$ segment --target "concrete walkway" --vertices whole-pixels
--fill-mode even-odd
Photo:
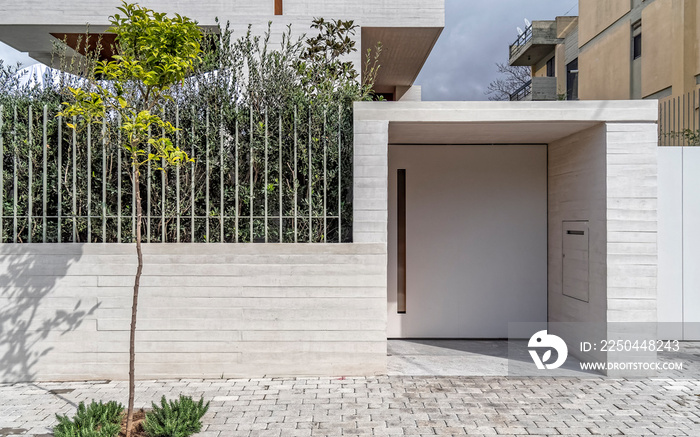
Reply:
[[[388,374],[398,376],[487,376],[538,375],[528,351],[526,341],[478,340],[390,340],[388,344]],[[658,354],[658,361],[663,362],[683,363],[683,371],[665,371],[656,377],[700,379],[700,342],[680,342],[680,352],[663,352]],[[562,368],[556,370],[556,376],[579,377],[598,377],[598,373],[591,371],[581,371],[580,362],[570,353]]]
[[[690,374],[682,377],[618,380],[594,376],[561,378],[488,376],[419,376],[397,375],[363,378],[268,378],[249,380],[202,380],[146,381],[138,383],[136,406],[146,407],[163,395],[173,398],[180,394],[205,397],[211,404],[201,436],[430,435],[554,435],[577,436],[602,435],[651,435],[700,436],[700,377]],[[79,401],[104,400],[127,401],[126,382],[93,381],[87,382],[0,385],[0,437],[20,435],[48,436],[55,421],[55,413],[72,414]],[[676,357],[696,364],[700,358],[700,348],[697,343],[685,343],[683,355]],[[483,345],[463,345],[471,351]]]

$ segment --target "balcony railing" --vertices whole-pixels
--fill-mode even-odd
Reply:
[[[529,41],[532,39],[533,33],[532,25],[529,25],[522,34],[520,34],[513,44],[510,45],[510,58],[512,59],[527,43]]]
[[[528,96],[532,94],[532,80],[530,80],[514,92],[510,94],[510,101],[517,101],[524,100]]]

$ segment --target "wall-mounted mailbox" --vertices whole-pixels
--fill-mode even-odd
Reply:
[[[588,221],[563,221],[562,225],[563,233],[562,242],[563,246],[562,255],[562,288],[563,294],[572,298],[587,302],[589,301],[589,236]]]

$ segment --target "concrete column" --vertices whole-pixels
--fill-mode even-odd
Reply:
[[[354,213],[353,228],[353,241],[357,243],[387,243],[388,162],[388,121],[363,121],[355,119],[354,128],[354,159],[353,206]]]

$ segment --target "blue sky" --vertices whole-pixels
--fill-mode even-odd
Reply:
[[[489,83],[497,77],[496,62],[507,62],[508,45],[514,41],[517,35],[516,27],[525,28],[524,18],[531,20],[553,19],[561,15],[576,15],[578,0],[445,0],[446,12],[446,26],[416,81],[423,89],[423,100],[487,100],[484,91]],[[17,52],[0,42],[0,58],[13,64],[19,62],[30,64],[34,62],[24,54]]]

